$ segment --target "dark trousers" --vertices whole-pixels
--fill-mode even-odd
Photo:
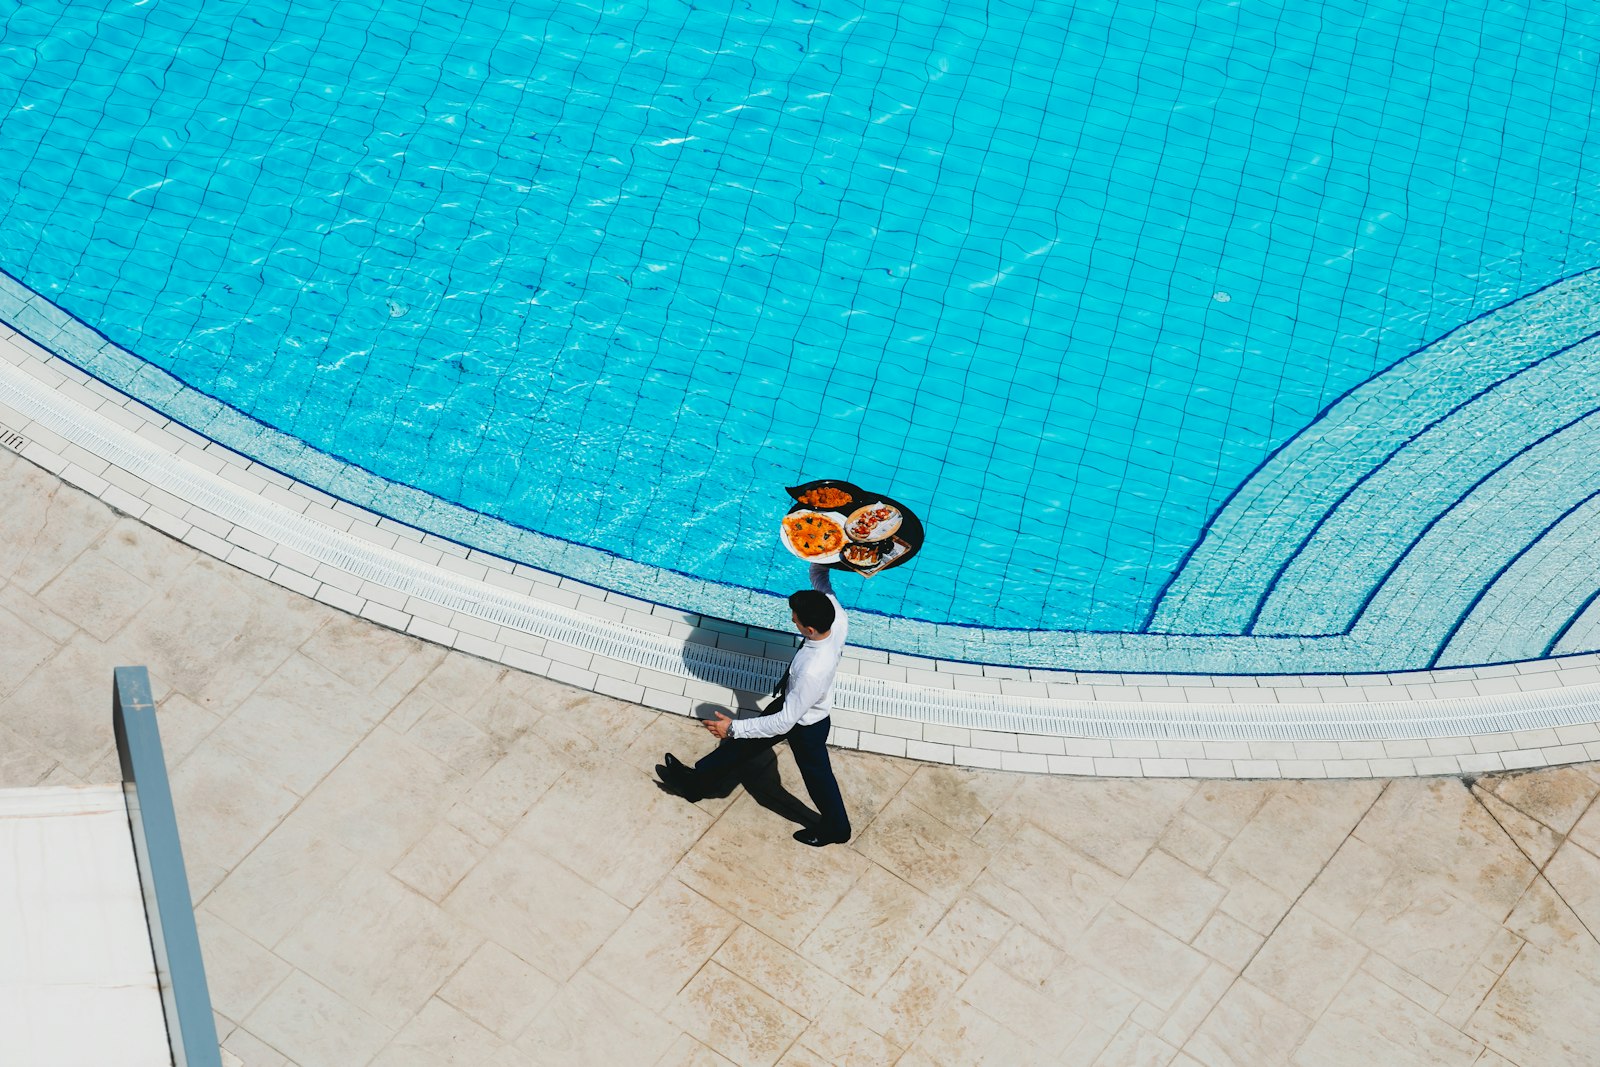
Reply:
[[[816,831],[823,838],[842,842],[850,838],[851,828],[840,790],[831,766],[826,744],[831,727],[831,717],[811,725],[797,725],[785,734],[769,738],[725,739],[710,753],[697,762],[694,769],[696,777],[707,788],[728,780],[751,758],[770,750],[781,741],[787,740],[806,788],[822,819]]]

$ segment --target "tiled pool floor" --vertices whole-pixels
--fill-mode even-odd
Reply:
[[[134,517],[220,559],[321,603],[471,654],[651,708],[690,715],[703,703],[740,707],[778,675],[792,648],[789,636],[652,605],[478,553],[372,515],[243,459],[114,392],[15,334],[0,338],[0,425],[7,448]],[[861,649],[852,649],[840,686],[835,741],[842,746],[949,764],[1031,772],[1156,777],[1358,777],[1489,772],[1600,758],[1600,667],[1590,654],[1501,666],[1376,675],[1241,676],[1092,674],[986,666]]]
[[[1312,782],[1085,779],[958,768],[847,750],[835,758],[859,834],[849,846],[807,850],[788,839],[799,786],[789,758],[729,797],[691,806],[655,789],[651,769],[664,750],[698,754],[706,735],[683,718],[539,677],[363,621],[180,544],[8,453],[0,453],[0,787],[117,780],[106,688],[113,665],[150,665],[210,981],[228,1066],[583,1065],[1080,1064],[1104,1067],[1418,1062],[1486,1066],[1595,1062],[1589,1011],[1599,994],[1600,771],[1593,764],[1484,777]]]

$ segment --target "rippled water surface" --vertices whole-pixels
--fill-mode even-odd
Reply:
[[[1469,317],[1597,260],[1592,135],[1599,11],[1591,4],[1197,3],[761,5],[316,2],[198,0],[67,5],[27,0],[6,7],[0,65],[0,266],[140,356],[215,398],[381,475],[524,527],[720,582],[787,591],[799,570],[775,539],[783,484],[832,475],[891,492],[923,514],[929,545],[914,563],[848,593],[859,607],[933,621],[1100,630],[1134,629],[1213,509],[1258,463],[1340,393]]]

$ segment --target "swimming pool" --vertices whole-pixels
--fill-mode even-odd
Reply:
[[[1355,624],[1344,614],[1249,586],[1232,563],[1207,580],[1205,540],[1333,403],[1415,351],[1597,262],[1587,164],[1597,13],[1563,5],[1253,5],[1137,3],[779,8],[768,16],[687,5],[313,4],[22,5],[0,43],[0,141],[16,164],[0,176],[0,267],[189,388],[316,449],[267,457],[311,482],[427,526],[435,498],[502,523],[450,520],[449,535],[507,552],[518,529],[732,589],[787,590],[797,571],[774,537],[783,484],[829,475],[887,489],[923,514],[929,542],[917,562],[851,592],[858,608],[938,626],[1054,632],[1331,635]],[[1308,562],[1267,566],[1291,577],[1320,558],[1270,522],[1258,539]],[[141,372],[94,350],[77,360],[136,394]],[[1552,352],[1585,334],[1565,313],[1534,331]],[[1421,361],[1446,388],[1471,384],[1442,346]],[[156,405],[207,422],[200,399],[164,394]],[[331,456],[382,478],[352,481]]]

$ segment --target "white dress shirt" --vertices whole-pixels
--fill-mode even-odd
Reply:
[[[777,714],[733,721],[728,736],[743,739],[776,737],[786,733],[796,725],[813,725],[830,716],[833,704],[833,688],[848,631],[847,615],[831,589],[831,573],[828,568],[813,564],[811,568],[811,581],[813,588],[827,595],[835,609],[835,620],[825,635],[817,639],[806,639],[790,665],[783,707]]]

